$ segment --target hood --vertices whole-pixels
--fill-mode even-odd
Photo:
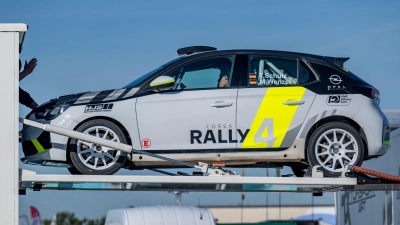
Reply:
[[[85,92],[68,95],[61,96],[58,98],[50,101],[50,102],[54,101],[55,104],[68,104],[72,105],[87,104],[98,103],[102,102],[115,101],[126,99],[135,95],[139,88],[127,88],[125,89],[115,89],[102,91],[92,92]]]

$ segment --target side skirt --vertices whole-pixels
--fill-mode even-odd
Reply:
[[[149,152],[170,158],[186,162],[194,163],[201,162],[211,164],[216,161],[224,161],[226,166],[241,166],[269,162],[299,162],[305,158],[304,149],[305,139],[296,139],[290,148],[284,149],[240,149],[240,151],[232,150],[218,150],[218,152],[207,152],[207,150],[193,150],[199,152],[193,152],[192,150],[182,151],[179,153],[164,153],[169,151],[167,150],[162,151],[163,153],[158,153],[155,151],[149,151]],[[132,161],[135,167],[170,167],[179,166],[167,161],[140,154],[132,154]]]

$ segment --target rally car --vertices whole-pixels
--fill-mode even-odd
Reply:
[[[27,119],[74,130],[106,139],[129,144],[135,148],[190,163],[223,161],[227,167],[244,167],[291,166],[296,176],[303,176],[309,166],[321,165],[321,170],[329,176],[337,176],[349,165],[360,165],[365,160],[385,154],[390,147],[390,134],[388,121],[379,107],[380,95],[377,89],[343,67],[344,62],[350,58],[330,57],[291,52],[259,50],[220,50],[205,46],[192,46],[177,50],[179,57],[143,75],[120,89],[81,93],[57,97],[41,105],[27,115]],[[22,145],[25,156],[21,160],[25,163],[63,167],[67,167],[72,174],[112,174],[123,168],[133,169],[154,168],[170,168],[180,166],[170,162],[139,154],[129,154],[103,146],[42,131],[34,127],[24,126],[22,132]]]

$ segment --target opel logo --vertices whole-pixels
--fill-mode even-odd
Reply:
[[[342,81],[342,79],[337,75],[333,75],[328,79],[330,80],[332,84],[337,85],[341,83]]]

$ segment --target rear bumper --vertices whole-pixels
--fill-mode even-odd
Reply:
[[[389,123],[386,117],[381,110],[376,102],[376,101],[370,99],[361,102],[357,111],[355,115],[354,119],[362,128],[366,136],[366,141],[368,152],[368,157],[372,157],[384,155],[391,147],[390,138],[390,134]]]

